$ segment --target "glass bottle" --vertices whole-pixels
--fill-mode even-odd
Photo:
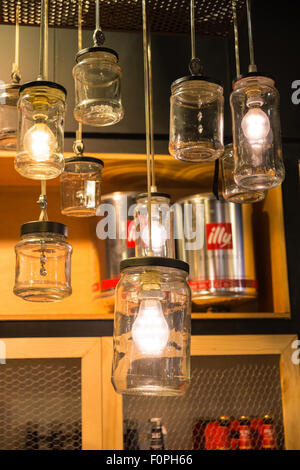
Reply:
[[[101,159],[85,156],[76,156],[65,159],[65,167],[63,172],[60,177],[61,197],[61,210],[62,214],[77,217],[87,217],[96,215],[96,211],[101,201],[101,187],[103,163]]]
[[[72,247],[66,240],[68,233],[67,226],[57,222],[43,221],[34,221],[26,223],[21,226],[21,240],[15,245],[16,259],[16,270],[15,277],[14,294],[28,301],[42,302],[57,301],[67,297],[72,294],[71,281],[71,261]]]
[[[18,121],[17,116],[17,104],[18,102],[20,85],[11,83],[7,84],[3,83],[0,83],[0,150],[16,150],[17,146],[17,125]]]
[[[115,124],[123,118],[124,113],[121,98],[121,68],[118,64],[118,55],[114,50],[98,46],[80,50],[76,56],[76,64],[73,69],[73,75],[75,83],[75,103],[74,116],[76,120],[85,124],[93,126],[106,126]]]
[[[282,155],[281,132],[279,106],[279,94],[274,85],[274,80],[266,76],[262,76],[255,73],[250,73],[233,83],[233,91],[230,98],[233,126],[233,147],[235,162],[235,170],[234,177],[237,184],[242,187],[253,190],[268,190],[281,184],[285,177],[285,173]]]
[[[20,96],[18,104],[19,115],[18,134],[18,147],[15,159],[15,169],[23,176],[31,179],[46,180],[54,178],[60,175],[64,167],[63,151],[64,135],[64,124],[66,91],[64,87],[56,83],[47,81],[38,80],[36,81],[23,84],[20,88]]]
[[[224,102],[222,86],[218,82],[206,77],[193,75],[181,78],[172,83],[171,87],[170,110],[170,128],[169,151],[171,155],[180,160],[196,163],[215,160],[221,156],[224,150],[223,139],[223,108]]]
[[[223,189],[222,193],[225,200],[232,203],[253,203],[258,202],[264,199],[267,191],[261,190],[253,190],[241,187],[236,184],[234,177],[234,173],[235,163],[233,153],[233,144],[229,144],[225,146],[224,153],[221,158],[222,178],[222,185]]]
[[[191,294],[187,279],[189,268],[187,264],[181,261],[169,258],[149,257],[123,259],[120,265],[121,278],[116,288],[115,301],[114,344],[114,352],[112,376],[112,382],[115,389],[118,393],[152,395],[183,395],[190,381],[190,344],[191,322]]]

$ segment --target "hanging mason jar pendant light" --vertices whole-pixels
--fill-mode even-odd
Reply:
[[[61,210],[62,214],[77,217],[84,217],[95,216],[97,208],[100,204],[101,200],[101,186],[103,163],[100,159],[83,155],[84,147],[82,137],[82,123],[79,123],[73,148],[75,156],[65,159],[65,167],[63,172],[60,177],[61,199]],[[78,49],[81,50],[82,46],[82,32],[81,28],[82,20],[82,1],[80,0],[78,7]]]
[[[15,46],[15,59],[12,67],[11,82],[7,83],[1,82],[0,85],[0,150],[16,150],[17,146],[17,125],[18,121],[17,116],[17,102],[18,102],[21,76],[19,68],[19,32],[20,10],[20,4],[18,1],[16,8]]]
[[[142,0],[143,22],[144,66],[145,92],[146,143],[147,151],[147,193],[145,197],[148,217],[147,222],[148,234],[146,256],[123,260],[120,265],[121,278],[116,288],[115,298],[114,345],[114,355],[112,371],[112,383],[117,393],[130,394],[159,395],[183,395],[190,381],[190,344],[191,322],[191,294],[187,279],[189,268],[187,263],[167,257],[155,256],[154,240],[152,236],[153,221],[152,214],[152,198],[159,197],[153,195],[154,188],[151,184],[151,159],[149,89],[149,58],[147,48],[147,29],[146,0]]]
[[[115,124],[123,118],[124,113],[121,98],[121,68],[118,64],[118,56],[117,52],[110,48],[103,47],[105,37],[100,26],[100,9],[99,0],[96,0],[96,28],[93,36],[94,46],[89,48],[80,50],[76,56],[76,64],[73,69],[73,75],[75,83],[75,103],[74,116],[76,120],[84,124],[101,127]]]
[[[180,78],[173,82],[171,86],[170,111],[170,124],[169,151],[171,155],[180,160],[196,163],[215,160],[221,156],[224,150],[223,141],[223,107],[224,103],[223,92],[223,88],[219,82],[208,77],[202,75],[201,68],[200,59],[196,57],[195,48],[195,33],[194,0],[191,0],[191,42],[192,56],[189,67],[191,75]]]
[[[237,184],[234,179],[235,161],[233,154],[233,147],[232,143],[225,146],[224,152],[221,158],[222,178],[223,196],[228,202],[237,203],[253,203],[258,202],[264,199],[266,192],[263,190],[254,190],[242,187]],[[236,10],[236,1],[234,0],[232,2],[233,21],[234,29],[236,72],[237,80],[240,76],[239,42],[238,37],[238,26]]]
[[[25,300],[37,302],[48,302],[61,300],[72,294],[71,281],[71,259],[72,249],[71,245],[67,243],[68,229],[66,225],[56,222],[48,221],[47,210],[46,181],[42,181],[42,190],[38,203],[41,208],[40,220],[26,223],[21,226],[21,241],[17,243],[15,247],[16,257],[16,262],[15,283],[13,291],[15,295]]]
[[[66,92],[64,87],[56,83],[47,80],[48,72],[48,0],[42,0],[41,6],[40,61],[40,73],[37,80],[23,84],[20,88],[20,94],[18,106],[19,112],[18,145],[17,153],[15,159],[15,169],[23,176],[32,179],[46,180],[54,178],[60,175],[64,167],[63,151],[64,133],[63,123],[64,123]]]
[[[233,85],[233,91],[230,98],[233,126],[233,147],[235,162],[234,178],[238,185],[248,189],[268,190],[281,184],[285,175],[282,152],[279,104],[279,95],[272,78],[257,72],[257,68],[255,64],[252,34],[250,0],[247,0],[248,29],[250,57],[249,73],[237,79]]]
[[[174,227],[174,213],[170,205],[170,197],[167,193],[158,192],[156,187],[155,166],[154,132],[153,115],[153,103],[151,45],[151,35],[150,30],[146,23],[144,41],[144,66],[145,100],[146,137],[147,153],[151,154],[150,164],[147,172],[148,176],[148,183],[151,188],[150,200],[148,193],[144,193],[138,194],[136,200],[137,204],[134,211],[135,229],[135,253],[136,257],[147,256],[157,256],[175,258]],[[149,236],[149,215],[151,213],[151,227],[152,245],[150,251]],[[149,209],[151,205],[151,211]]]

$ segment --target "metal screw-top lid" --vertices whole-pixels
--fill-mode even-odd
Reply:
[[[33,81],[27,82],[21,85],[20,88],[19,93],[20,93],[27,88],[32,87],[39,87],[43,86],[60,90],[61,91],[66,95],[67,95],[67,92],[65,88],[61,85],[55,82],[43,80],[37,80]]]
[[[69,157],[64,160],[66,165],[66,163],[82,163],[89,162],[98,164],[104,167],[104,163],[101,159],[94,157],[86,156],[83,155],[79,156]],[[65,170],[66,172],[66,167]]]
[[[185,271],[185,272],[189,273],[189,264],[181,260],[171,258],[163,257],[151,257],[146,256],[144,257],[134,257],[125,259],[121,261],[120,266],[120,272],[127,268],[136,267],[144,267],[148,266],[159,267],[164,267],[173,268]]]
[[[170,195],[166,193],[160,192],[151,192],[151,197],[161,197],[169,199],[171,199]],[[148,198],[148,193],[139,193],[136,197],[136,201],[138,201],[140,199]]]
[[[68,227],[62,223],[49,221],[32,221],[27,223],[26,223],[21,226],[21,236],[34,233],[45,233],[47,232],[62,235],[67,238],[68,236]]]
[[[93,46],[95,47],[86,48],[81,50],[77,53],[75,58],[77,63],[78,62],[79,58],[85,54],[95,52],[105,52],[109,53],[113,55],[117,58],[117,62],[119,59],[118,53],[114,50],[106,47],[98,46]]]

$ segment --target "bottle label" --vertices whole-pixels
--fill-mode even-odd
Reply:
[[[233,249],[231,223],[206,223],[206,232],[207,250],[224,250]]]

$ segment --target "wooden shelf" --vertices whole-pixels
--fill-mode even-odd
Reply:
[[[0,215],[1,219],[0,242],[0,293],[1,299],[0,320],[69,320],[98,319],[113,320],[113,299],[95,299],[92,294],[92,286],[96,280],[95,259],[93,244],[93,236],[96,232],[98,218],[80,219],[62,216],[60,212],[59,178],[48,182],[49,218],[67,224],[69,228],[69,240],[73,247],[72,264],[72,279],[73,295],[61,302],[41,304],[26,302],[14,296],[12,291],[14,283],[15,259],[14,246],[19,240],[19,228],[25,222],[37,219],[40,211],[36,203],[40,192],[39,182],[23,178],[14,170],[14,156],[8,152],[0,152]],[[257,275],[260,288],[257,302],[242,303],[231,307],[231,313],[201,313],[194,309],[193,319],[203,319],[276,318],[290,318],[290,311],[284,229],[281,187],[270,191],[263,202],[249,206],[243,206],[243,211],[250,211],[254,234]],[[211,190],[214,164],[185,164],[174,159],[168,155],[157,155],[156,160],[157,180],[159,189],[170,193],[173,201],[188,195]],[[128,154],[97,154],[105,163],[103,175],[103,193],[115,191],[144,191],[146,184],[146,155]]]

